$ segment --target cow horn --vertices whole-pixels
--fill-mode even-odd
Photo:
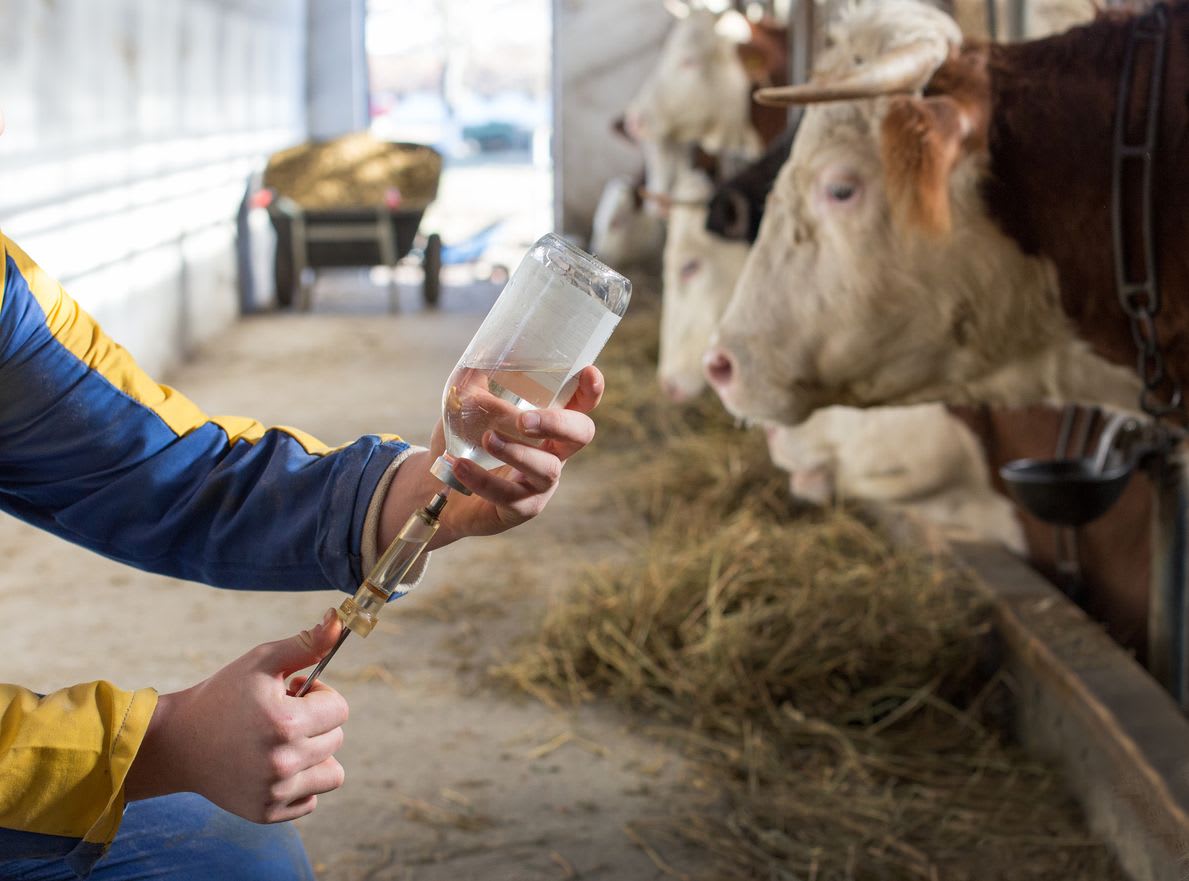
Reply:
[[[832,79],[815,79],[805,84],[757,89],[753,97],[757,103],[768,106],[783,106],[859,99],[891,94],[912,93],[923,87],[945,59],[936,41],[921,41],[888,51],[878,58],[856,70]]]

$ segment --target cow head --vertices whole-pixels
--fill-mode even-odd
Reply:
[[[734,10],[719,11],[674,0],[665,4],[677,19],[664,45],[659,62],[628,105],[624,118],[624,130],[642,146],[645,156],[647,188],[656,193],[670,195],[679,166],[690,145],[698,145],[713,154],[736,151],[758,154],[759,140],[749,121],[750,77],[739,51],[739,44],[750,38],[750,24]]]
[[[833,44],[808,85],[769,90],[768,99],[808,104],[789,160],[781,170],[768,201],[759,236],[704,362],[707,375],[729,409],[739,417],[795,425],[819,407],[835,404],[864,406],[934,400],[994,400],[991,389],[1010,386],[1021,365],[1039,364],[1072,339],[1057,300],[1052,270],[1042,260],[1024,255],[989,219],[978,192],[986,156],[987,84],[978,56],[959,53],[960,34],[952,19],[932,7],[906,0],[854,6],[832,31]]]

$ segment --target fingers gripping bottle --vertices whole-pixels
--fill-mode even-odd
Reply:
[[[449,377],[443,393],[443,419],[447,454],[490,468],[501,464],[482,448],[482,438],[491,429],[513,442],[534,445],[540,443],[521,434],[516,427],[517,415],[526,410],[565,407],[577,387],[577,374],[595,360],[626,310],[631,296],[631,281],[552,233],[537,240],[518,266]],[[451,463],[443,455],[432,465],[432,473],[454,490],[469,493],[455,477]]]

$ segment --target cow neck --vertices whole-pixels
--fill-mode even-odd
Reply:
[[[1107,13],[1091,24],[1045,40],[989,47],[988,64],[991,114],[988,133],[989,171],[982,193],[990,213],[1025,252],[1049,259],[1056,268],[1063,311],[1096,353],[1115,363],[1134,367],[1137,350],[1116,293],[1110,215],[1115,107],[1129,32],[1129,17]],[[1189,1],[1170,5],[1169,48],[1153,185],[1157,198],[1154,222],[1159,284],[1165,294],[1158,325],[1171,370],[1189,380],[1189,174],[1189,164],[1181,160],[1189,151]],[[1151,56],[1136,65],[1136,82],[1147,83]],[[1138,215],[1130,226],[1139,229]]]

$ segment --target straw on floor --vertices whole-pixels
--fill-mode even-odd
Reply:
[[[646,309],[624,326],[602,361],[610,395],[599,411],[600,453],[616,469],[619,501],[639,519],[641,536],[629,562],[597,566],[548,612],[537,639],[495,674],[547,701],[566,704],[609,698],[650,719],[650,731],[683,745],[713,797],[628,832],[666,874],[701,878],[833,879],[1122,879],[1105,848],[1087,832],[1058,775],[1011,743],[1005,718],[1010,704],[985,600],[966,578],[943,559],[893,545],[855,511],[800,511],[786,503],[786,479],[767,462],[764,442],[701,402],[685,412],[661,403],[655,388],[655,313]],[[675,865],[664,858],[665,845],[678,839],[705,854],[697,866]]]

